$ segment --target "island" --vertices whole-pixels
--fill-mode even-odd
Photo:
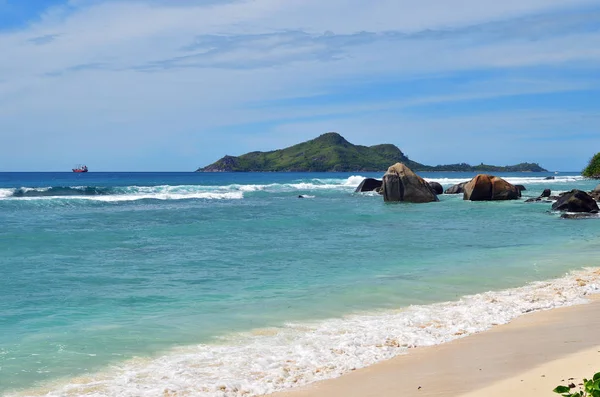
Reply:
[[[227,155],[214,163],[198,169],[197,172],[359,172],[374,172],[385,171],[391,164],[403,163],[414,171],[448,171],[471,172],[548,172],[536,163],[522,163],[510,166],[498,166],[482,164],[474,166],[465,163],[433,166],[425,165],[409,159],[398,147],[392,144],[383,144],[372,146],[355,145],[349,142],[340,134],[333,132],[329,132],[311,140],[283,149],[266,152],[252,152],[239,156],[231,156]]]

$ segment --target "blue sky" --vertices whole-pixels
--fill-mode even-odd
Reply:
[[[68,170],[76,163],[86,163],[93,171],[188,171],[212,162],[225,155],[280,148],[335,130],[356,144],[394,143],[413,159],[431,165],[457,162],[509,164],[533,160],[552,170],[580,170],[594,153],[600,151],[600,2],[594,0],[301,0],[0,0],[0,171]]]

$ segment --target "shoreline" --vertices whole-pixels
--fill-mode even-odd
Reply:
[[[574,382],[577,386],[584,377],[591,378],[593,374],[600,371],[600,294],[588,295],[589,303],[527,313],[506,324],[495,326],[489,330],[435,346],[413,348],[409,353],[351,372],[340,377],[285,391],[266,395],[270,397],[352,397],[419,396],[502,397],[513,394],[555,397],[554,387]]]
[[[587,319],[591,321],[575,331],[588,330],[584,346],[578,346],[576,350],[592,346],[589,333],[593,334],[593,342],[600,344],[600,338],[594,338],[600,326],[600,268],[594,267],[571,272],[561,278],[529,283],[522,287],[465,296],[457,301],[407,307],[402,310],[368,315],[357,315],[315,323],[290,324],[283,328],[258,330],[241,334],[222,345],[194,345],[178,348],[165,355],[131,359],[100,372],[90,373],[67,379],[58,379],[33,388],[11,391],[6,396],[118,395],[113,392],[119,389],[119,396],[156,395],[151,393],[139,394],[140,390],[164,390],[170,396],[194,394],[225,397],[254,396],[290,397],[352,396],[356,397],[400,395],[409,384],[419,391],[419,396],[456,396],[474,389],[458,387],[468,378],[470,386],[479,388],[516,374],[494,368],[495,361],[482,361],[481,351],[504,355],[504,360],[514,361],[509,370],[530,361],[523,360],[522,353],[528,349],[520,336],[514,341],[503,330],[526,329],[528,325],[545,324],[558,313],[580,313],[557,329],[564,329],[572,323],[576,325]],[[548,344],[539,348],[544,353],[543,362],[572,352],[574,344],[552,356],[547,354]],[[495,334],[500,340],[482,347],[471,343]],[[424,389],[436,384],[443,389],[428,395]],[[455,382],[450,394],[439,394]],[[540,362],[533,360],[523,371]],[[539,341],[531,332],[528,340]],[[484,374],[483,382],[475,382]],[[594,304],[586,304],[592,297]]]

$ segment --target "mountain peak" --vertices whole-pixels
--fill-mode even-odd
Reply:
[[[334,145],[346,145],[350,143],[343,137],[343,136],[336,132],[329,132],[324,134],[323,134],[313,140],[315,142],[324,143]]]

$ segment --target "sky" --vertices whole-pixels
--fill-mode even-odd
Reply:
[[[59,0],[0,0],[0,171],[69,171],[75,164],[86,163],[92,171],[191,171],[227,155],[282,148],[335,130],[355,145],[395,144],[413,160],[432,165],[462,162],[504,165],[534,161],[551,170],[579,171],[600,148],[600,0]]]

